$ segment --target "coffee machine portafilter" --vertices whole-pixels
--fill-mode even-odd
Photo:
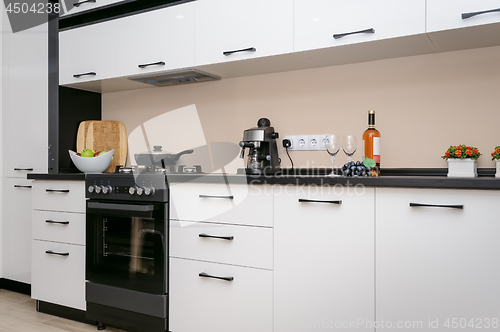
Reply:
[[[271,126],[270,120],[266,118],[259,119],[256,127],[245,130],[243,134],[243,139],[239,144],[242,149],[240,156],[240,158],[244,158],[245,149],[249,148],[247,168],[245,170],[247,174],[253,174],[257,175],[262,174],[274,174],[280,170],[280,161],[277,148],[276,139],[279,138],[279,134]]]

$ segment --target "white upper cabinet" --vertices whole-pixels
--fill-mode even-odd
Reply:
[[[294,51],[300,51],[379,40],[425,33],[425,0],[412,0],[408,1],[394,0],[352,0],[348,1],[334,0],[295,0],[294,23]]]
[[[292,52],[293,48],[293,0],[197,0],[195,4],[195,61],[196,65],[202,65],[262,57]]]
[[[500,22],[500,0],[427,0],[427,32],[439,31],[444,30],[481,25]]]
[[[73,6],[69,6],[65,8],[62,8],[63,13],[60,14],[60,16],[71,15],[91,10],[98,9],[102,7],[121,2],[124,2],[124,0],[78,0]],[[61,1],[61,3],[66,3],[66,1]]]
[[[188,67],[194,65],[194,3],[191,2],[131,16],[61,32],[59,36],[60,68],[60,85],[70,84],[139,74]]]

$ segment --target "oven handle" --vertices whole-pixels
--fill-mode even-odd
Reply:
[[[108,203],[92,202],[88,202],[87,206],[89,210],[92,209],[112,211],[116,211],[139,212],[151,212],[155,209],[153,205],[142,205],[124,204]]]

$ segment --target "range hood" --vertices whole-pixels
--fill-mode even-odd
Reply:
[[[211,74],[195,69],[187,69],[181,70],[168,72],[157,74],[144,75],[140,76],[128,77],[129,80],[131,80],[147,84],[154,85],[159,87],[192,83],[201,82],[211,81],[220,79],[220,77],[215,75]]]

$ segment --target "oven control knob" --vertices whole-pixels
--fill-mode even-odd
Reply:
[[[134,195],[137,191],[138,187],[136,186],[132,187],[129,188],[129,193],[130,195]]]
[[[109,185],[105,185],[107,186],[102,186],[102,193],[104,194],[108,194],[112,192],[112,187]]]
[[[145,189],[144,187],[138,187],[136,190],[137,195],[142,195],[144,193]]]
[[[145,195],[150,196],[148,195],[153,195],[155,192],[155,188],[152,186],[148,187],[147,186],[144,190]]]
[[[94,189],[94,192],[98,194],[101,193],[103,186],[97,185],[96,185]]]
[[[95,186],[94,185],[90,185],[88,188],[88,192],[90,193],[94,193],[95,189]]]

